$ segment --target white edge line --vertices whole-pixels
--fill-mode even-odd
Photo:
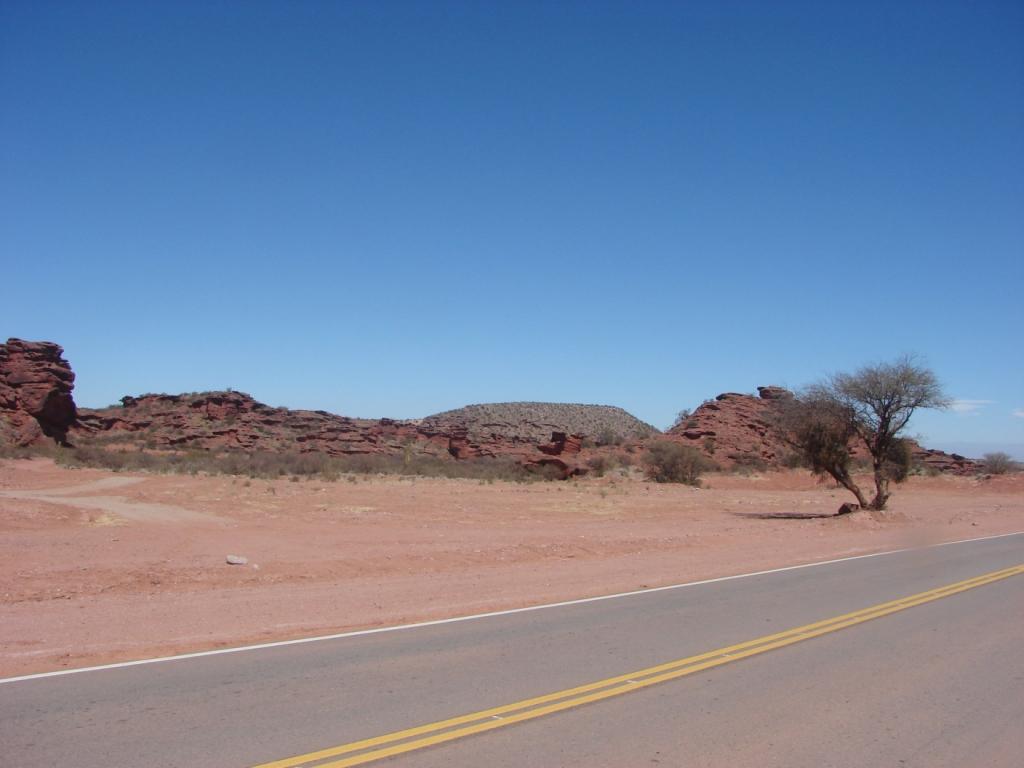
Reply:
[[[4,678],[0,678],[0,685],[9,683],[166,662],[280,647],[421,628],[595,602],[765,575],[938,547],[1023,535],[1024,531],[1014,532],[933,544],[922,547],[912,547],[800,564],[765,570],[612,594],[596,596],[551,603],[407,624],[352,631],[347,632],[218,649],[69,669]]]

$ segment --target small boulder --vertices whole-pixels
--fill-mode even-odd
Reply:
[[[227,564],[232,565],[244,565],[248,564],[248,559],[245,557],[230,554],[226,556],[226,560]]]

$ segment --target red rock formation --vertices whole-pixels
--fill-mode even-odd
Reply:
[[[767,468],[776,468],[787,465],[794,451],[775,432],[773,425],[780,403],[793,397],[793,393],[780,386],[758,387],[759,396],[733,393],[721,394],[712,401],[706,401],[687,418],[667,432],[670,437],[701,450],[723,468],[744,465]],[[946,473],[969,475],[978,473],[981,468],[977,462],[955,454],[947,454],[939,450],[925,449],[911,440],[911,450],[914,463],[924,468]],[[862,444],[850,445],[854,458],[867,459],[868,455]]]
[[[583,435],[568,435],[563,432],[552,432],[551,439],[549,443],[538,445],[537,448],[542,452],[548,455],[554,456],[567,455],[575,455],[580,453],[582,449]]]
[[[0,441],[26,446],[43,442],[48,438],[66,445],[68,429],[76,420],[76,409],[72,394],[75,377],[63,355],[63,349],[56,344],[48,342],[29,342],[11,337],[6,344],[0,344]]]
[[[780,466],[791,450],[772,431],[772,420],[777,410],[777,402],[793,395],[781,387],[760,387],[760,396],[732,393],[719,394],[714,400],[706,401],[689,416],[667,432],[670,437],[699,449],[721,466],[728,468],[737,464]]]
[[[955,453],[951,454],[935,449],[925,449],[914,441],[911,441],[911,450],[913,463],[929,470],[942,473],[967,476],[979,474],[983,471],[982,463]]]
[[[447,449],[447,437],[438,435],[422,435],[414,423],[382,419],[378,420],[354,419],[319,411],[294,410],[267,406],[241,392],[211,392],[192,395],[149,395],[122,398],[122,406],[97,410],[81,409],[76,433],[87,439],[103,434],[107,441],[120,436],[127,443],[141,444],[156,448],[237,449],[267,451],[319,452],[330,455],[399,454],[411,443],[417,443],[417,453],[440,455]]]
[[[0,441],[28,445],[48,437],[65,444],[70,434],[78,442],[97,440],[110,444],[157,449],[235,450],[350,455],[429,456],[449,460],[504,459],[534,470],[564,477],[587,473],[587,461],[610,449],[584,448],[585,435],[554,429],[547,443],[537,420],[488,422],[485,418],[494,408],[508,416],[526,408],[527,415],[572,419],[599,427],[610,422],[626,429],[641,425],[638,436],[652,429],[617,408],[537,403],[514,403],[470,407],[420,421],[354,419],[323,412],[267,407],[246,394],[232,391],[176,395],[155,394],[123,398],[121,407],[77,410],[71,395],[75,379],[57,344],[11,339],[0,347]],[[772,419],[780,402],[793,395],[781,387],[760,387],[758,396],[728,393],[706,402],[666,436],[697,447],[726,469],[739,463],[768,468],[785,464],[790,450],[772,431]],[[914,446],[915,461],[937,471],[970,474],[979,471],[977,463],[962,457]],[[476,419],[471,425],[458,423],[453,416],[463,412]],[[634,449],[640,442],[640,436],[629,441]]]
[[[442,428],[410,421],[354,419],[319,411],[303,411],[269,407],[240,392],[213,392],[193,395],[148,395],[122,398],[122,406],[97,410],[81,409],[75,433],[81,442],[102,437],[103,442],[162,449],[244,450],[273,452],[290,451],[331,455],[416,455],[456,460],[505,459],[533,469],[566,477],[587,472],[585,464],[577,460],[582,448],[582,436],[552,433],[550,443],[538,445],[497,435],[470,438],[467,428],[452,424]]]

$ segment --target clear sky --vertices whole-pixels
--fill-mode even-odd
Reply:
[[[763,384],[802,385],[829,373],[908,353],[920,354],[960,402],[952,412],[921,415],[912,426],[930,445],[973,452],[1005,446],[1024,459],[1024,4],[1017,2],[417,2],[4,2],[0,2],[0,335],[60,342],[78,375],[77,402],[102,406],[130,393],[236,388],[273,405],[319,408],[354,416],[415,417],[477,401],[542,400],[616,404],[661,428],[706,398]]]

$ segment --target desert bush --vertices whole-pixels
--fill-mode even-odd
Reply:
[[[922,462],[916,462],[911,465],[910,474],[916,476],[935,477],[942,474],[940,470],[933,466]]]
[[[985,473],[999,475],[1018,470],[1020,466],[1009,455],[1003,452],[986,453],[982,458],[982,465]]]
[[[779,460],[782,466],[790,469],[805,468],[807,467],[807,463],[799,452],[792,451],[783,454]]]
[[[586,462],[587,466],[596,477],[602,477],[608,472],[616,468],[617,464],[615,457],[607,455],[599,455],[589,458]]]
[[[8,443],[0,442],[0,459],[29,459],[40,455],[44,455],[39,448],[33,447],[24,447],[18,446]]]
[[[606,427],[597,434],[594,441],[597,446],[604,446],[621,445],[624,441],[623,436],[610,427]]]
[[[706,458],[695,448],[666,440],[659,440],[648,443],[645,461],[645,471],[648,478],[657,482],[683,483],[697,487],[700,483],[700,475],[709,467]]]
[[[734,460],[733,469],[735,473],[747,475],[757,473],[761,473],[767,471],[769,467],[766,461],[756,454],[736,454],[729,457]]]
[[[687,423],[691,416],[691,411],[688,409],[681,409],[678,413],[670,429],[678,427]]]

